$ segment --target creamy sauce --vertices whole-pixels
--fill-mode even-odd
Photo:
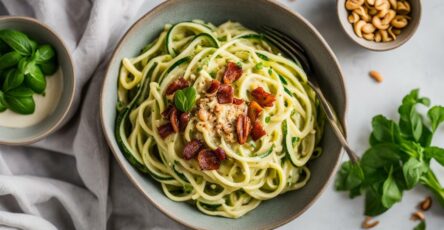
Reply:
[[[0,112],[0,126],[14,128],[19,128],[28,127],[34,125],[38,123],[50,115],[56,108],[61,96],[63,87],[63,74],[60,67],[55,74],[51,76],[47,76],[46,79],[47,83],[45,91],[45,96],[37,94],[34,94],[33,96],[35,103],[35,110],[33,114],[27,115],[23,115],[13,112],[8,109],[4,112]]]

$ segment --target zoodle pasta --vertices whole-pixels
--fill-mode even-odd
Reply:
[[[321,153],[318,143],[322,137],[323,121],[314,91],[307,85],[307,77],[298,62],[287,59],[271,46],[263,36],[244,27],[240,23],[226,22],[218,27],[199,21],[191,21],[166,26],[157,39],[145,47],[138,57],[122,59],[118,85],[118,115],[116,121],[116,138],[122,151],[130,163],[141,172],[147,174],[160,183],[165,195],[172,200],[192,203],[204,214],[238,218],[257,207],[262,201],[274,198],[280,194],[303,187],[311,177],[307,162]]]

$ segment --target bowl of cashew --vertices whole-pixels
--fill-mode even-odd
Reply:
[[[421,16],[421,0],[337,0],[337,12],[340,23],[347,35],[355,42],[361,46],[374,51],[381,51],[390,50],[399,47],[410,39],[415,32],[419,24]]]

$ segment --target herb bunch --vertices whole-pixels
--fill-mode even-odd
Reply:
[[[398,111],[400,116],[399,123],[380,115],[375,116],[372,121],[373,130],[369,138],[370,147],[356,164],[349,161],[343,163],[337,176],[335,183],[336,191],[348,191],[350,199],[365,194],[365,209],[364,214],[368,216],[375,216],[383,213],[392,207],[396,203],[401,201],[404,192],[413,188],[419,184],[423,185],[433,193],[437,201],[444,207],[444,190],[430,166],[432,158],[444,167],[444,149],[436,146],[431,146],[433,136],[444,119],[444,106],[432,106],[427,113],[428,120],[416,109],[418,105],[430,107],[430,99],[419,96],[419,90],[415,89],[405,96]]]
[[[46,80],[45,75],[50,75],[54,74],[57,68],[56,59],[56,54],[54,48],[50,45],[46,44],[40,45],[35,41],[31,39],[25,34],[15,30],[5,29],[0,31],[0,113],[8,109],[20,114],[32,114],[35,110],[35,103],[33,98],[33,94],[44,94],[46,86]]]

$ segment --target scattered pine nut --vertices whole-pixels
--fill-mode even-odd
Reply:
[[[374,227],[379,224],[379,221],[375,221],[371,222],[373,220],[372,218],[368,216],[369,217],[366,217],[364,221],[362,223],[361,227],[364,229],[369,229]]]
[[[382,75],[378,72],[374,70],[373,70],[369,72],[370,77],[372,77],[376,82],[380,83],[384,80],[383,79]]]
[[[418,211],[414,213],[413,213],[410,219],[414,221],[421,220],[421,221],[425,220],[425,215],[422,213],[424,212]]]
[[[422,211],[426,211],[430,209],[432,205],[432,198],[429,196],[425,198],[419,205],[419,206]]]

